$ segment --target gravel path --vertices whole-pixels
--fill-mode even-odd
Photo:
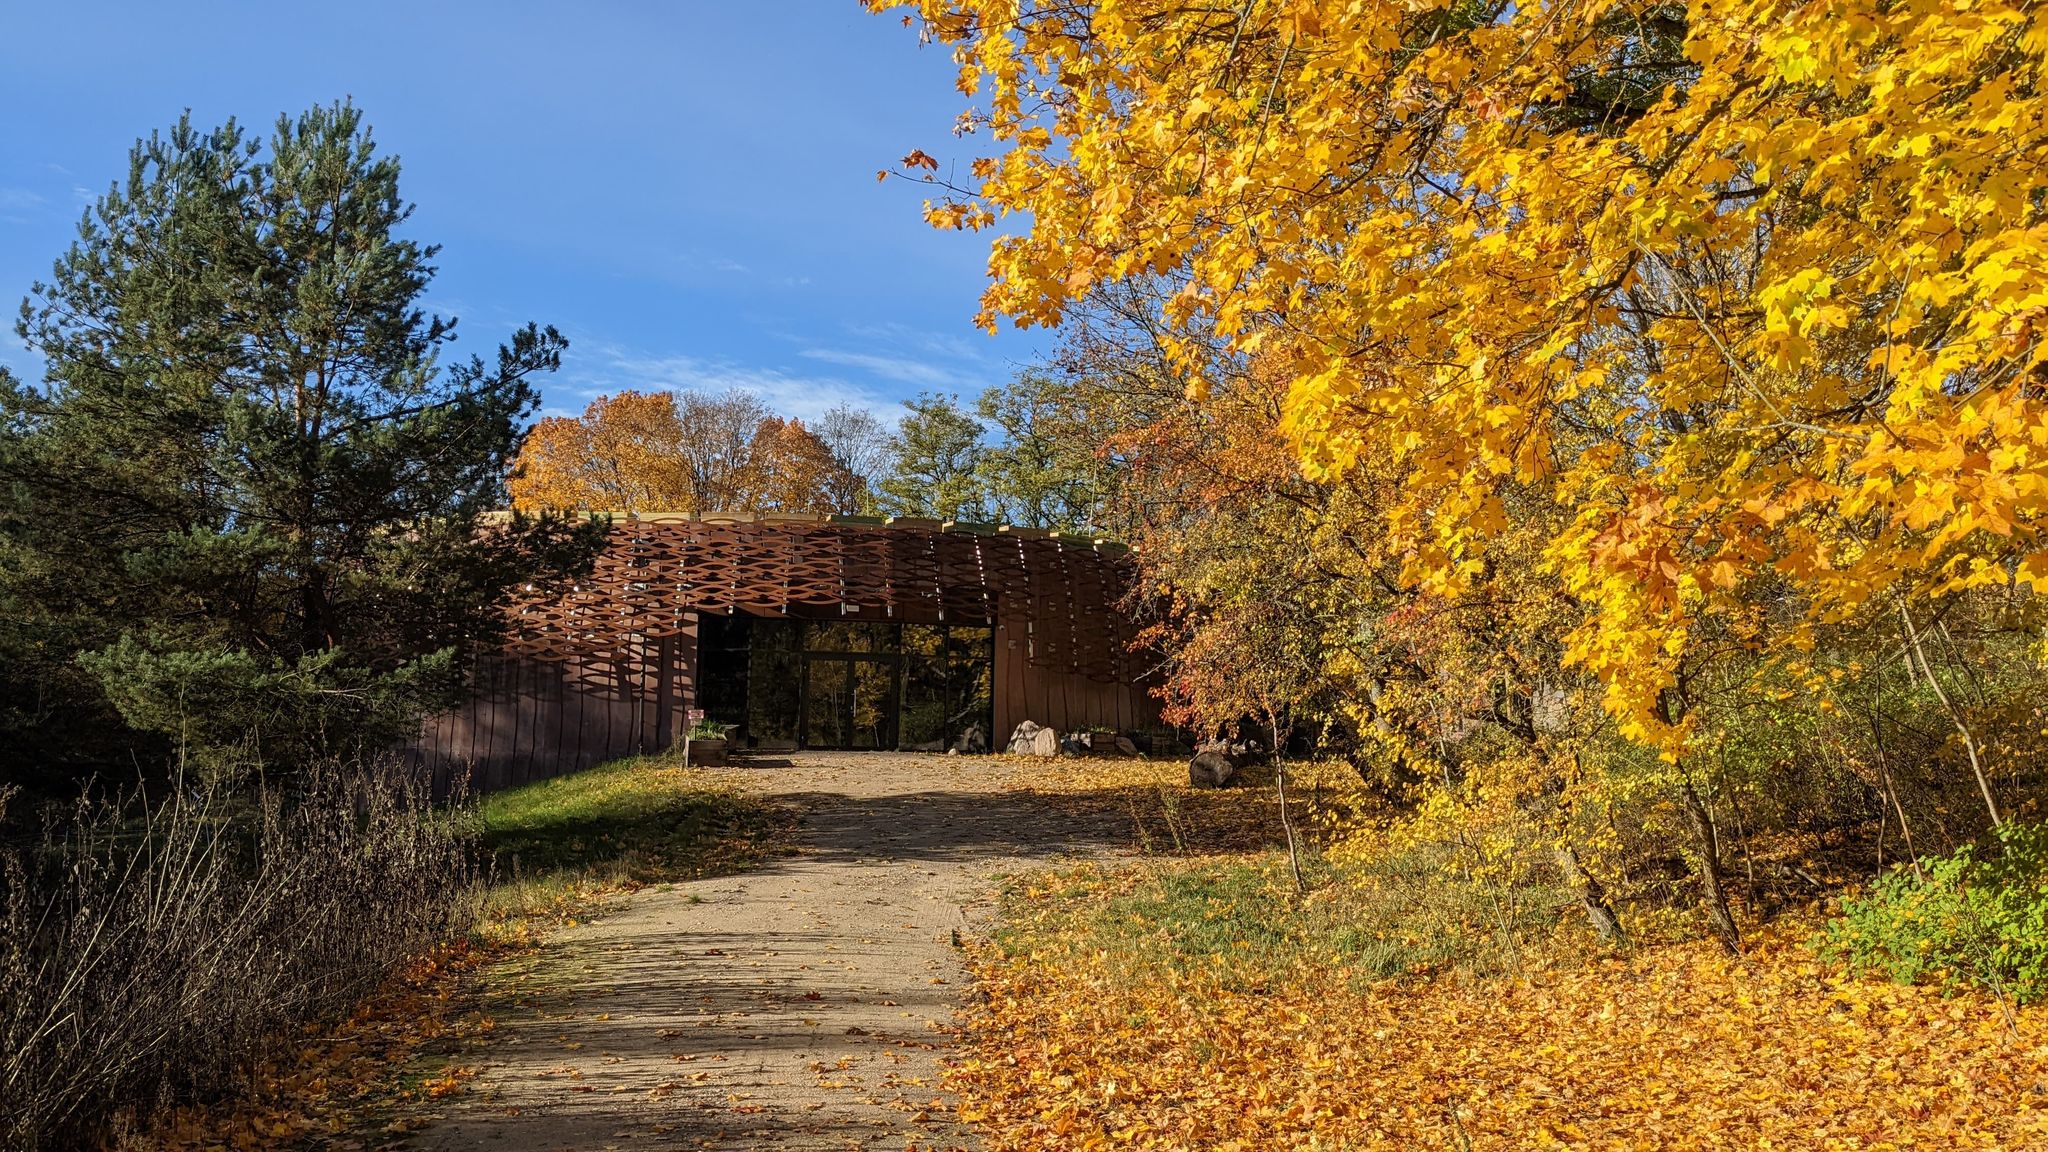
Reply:
[[[530,964],[498,974],[492,992],[497,1023],[470,1091],[451,1099],[411,1144],[438,1152],[475,1149],[940,1149],[973,1147],[938,1084],[939,1064],[951,1045],[952,1014],[965,987],[957,940],[989,916],[995,878],[1071,854],[1102,852],[1129,833],[1112,813],[1083,817],[1015,789],[1017,766],[988,758],[807,753],[741,771],[748,784],[801,809],[800,853],[743,874],[644,891],[601,919],[560,933]]]

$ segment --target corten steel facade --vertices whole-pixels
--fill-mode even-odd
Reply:
[[[477,786],[491,788],[576,770],[615,756],[664,750],[679,741],[691,708],[736,726],[739,746],[941,750],[970,742],[973,727],[997,750],[1024,719],[1064,730],[1097,727],[1136,732],[1157,726],[1157,709],[1143,683],[1145,660],[1130,648],[1135,626],[1120,607],[1131,568],[1121,547],[1067,534],[924,521],[642,514],[615,517],[608,546],[590,576],[564,592],[527,594],[513,607],[511,636],[502,654],[478,667],[473,703],[429,722],[414,750],[445,776],[466,771]]]

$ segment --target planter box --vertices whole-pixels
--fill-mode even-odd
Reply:
[[[727,762],[728,741],[722,738],[717,739],[692,739],[687,744],[687,762],[692,765],[705,766],[724,766]]]
[[[1117,756],[1130,754],[1118,746],[1119,734],[1104,732],[1073,733],[1072,739],[1081,747],[1083,754],[1095,756]]]

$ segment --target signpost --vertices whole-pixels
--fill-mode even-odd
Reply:
[[[705,711],[700,708],[689,708],[685,712],[684,762],[687,766],[690,762],[690,747],[691,737],[698,722],[705,718]]]

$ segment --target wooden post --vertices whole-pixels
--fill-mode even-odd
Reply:
[[[672,747],[674,731],[674,706],[676,637],[664,634],[657,642],[656,715],[656,730],[652,751],[663,752]]]

